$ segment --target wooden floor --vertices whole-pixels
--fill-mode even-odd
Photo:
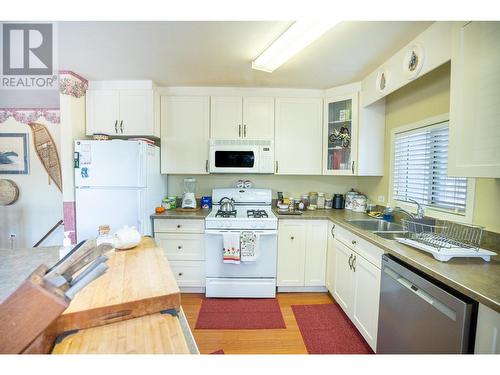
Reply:
[[[195,326],[204,294],[182,294],[181,301],[182,306],[201,354],[207,354],[223,348],[225,354],[308,354],[290,305],[307,304],[322,304],[335,303],[328,293],[279,293],[277,297],[287,329],[228,330],[211,330],[205,329],[195,330]]]

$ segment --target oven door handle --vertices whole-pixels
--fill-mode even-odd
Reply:
[[[253,232],[257,234],[259,234],[259,236],[272,235],[277,235],[279,231],[275,230],[219,230],[215,229],[211,230],[212,229],[205,229],[205,234],[217,235],[221,235],[224,233],[232,232],[234,233],[249,232]]]

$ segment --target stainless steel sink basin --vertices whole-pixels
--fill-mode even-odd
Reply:
[[[376,231],[372,233],[376,234],[378,236],[388,240],[396,240],[396,238],[400,237],[404,237],[407,232],[401,231],[396,231],[392,232],[386,231],[382,231],[378,232]]]
[[[403,226],[399,224],[382,220],[372,219],[350,219],[352,220],[347,220],[350,224],[358,228],[374,232],[375,231],[379,232],[394,231],[400,231],[400,232],[404,231]]]

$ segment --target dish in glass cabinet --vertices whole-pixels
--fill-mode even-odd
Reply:
[[[403,60],[403,71],[406,76],[409,80],[416,78],[420,72],[422,68],[424,61],[424,50],[421,44],[414,44],[407,52]]]
[[[333,133],[329,135],[329,139],[330,143],[332,143],[339,142],[343,148],[348,148],[350,144],[350,136],[349,129],[344,125],[339,129],[333,129]]]

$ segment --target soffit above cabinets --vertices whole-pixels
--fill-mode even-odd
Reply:
[[[59,22],[59,64],[61,68],[75,71],[90,80],[152,80],[159,86],[222,86],[308,88],[323,89],[361,80],[416,36],[430,26],[433,22],[344,22],[337,25],[271,74],[251,69],[251,62],[273,41],[289,27],[292,22],[284,21],[257,21],[177,22]]]

